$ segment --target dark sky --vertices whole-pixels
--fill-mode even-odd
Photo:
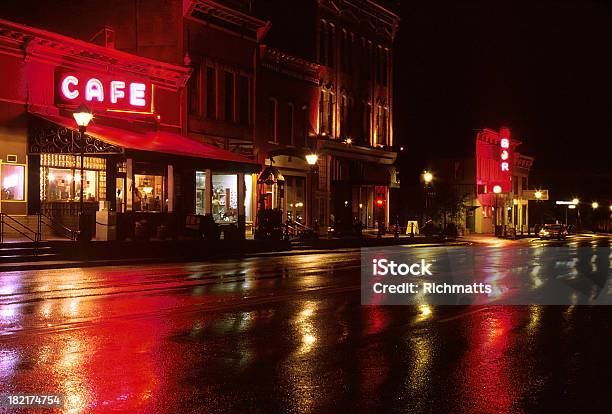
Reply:
[[[466,141],[474,138],[473,128],[509,126],[514,136],[525,143],[519,150],[535,157],[533,180],[555,180],[550,186],[574,193],[583,179],[578,177],[604,178],[597,191],[612,199],[612,87],[612,32],[611,2],[576,0],[533,0],[528,2],[485,0],[479,2],[465,1],[400,1],[401,24],[396,46],[396,111],[395,136],[404,142],[411,159],[459,154],[467,148]],[[568,169],[572,172],[566,177],[563,171]],[[582,188],[587,194],[591,189]]]

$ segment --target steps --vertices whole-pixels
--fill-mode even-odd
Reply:
[[[6,243],[0,244],[0,263],[19,263],[43,261],[58,260],[62,258],[61,251],[51,244],[44,242],[35,243],[33,242],[16,242],[14,243]]]

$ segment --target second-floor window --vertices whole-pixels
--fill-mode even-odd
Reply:
[[[383,48],[381,51],[381,82],[383,86],[387,86],[388,82],[388,50]]]
[[[188,91],[189,95],[189,113],[192,115],[200,116],[200,101],[201,97],[200,86],[200,67],[196,66],[193,71],[193,73],[189,81],[189,87]]]
[[[207,67],[206,76],[206,116],[212,119],[216,118],[217,114],[217,90],[216,75],[216,71],[214,67]]]
[[[295,145],[295,136],[294,119],[295,113],[294,108],[294,104],[292,103],[288,103],[287,108],[287,124],[289,139],[289,145]]]
[[[277,136],[277,123],[278,119],[277,108],[277,100],[271,97],[268,99],[267,120],[267,126],[268,138],[270,142],[278,143]]]
[[[309,127],[310,123],[309,120],[310,118],[309,107],[306,105],[302,107],[303,115],[303,132],[302,130],[303,145],[304,147],[308,147],[308,139]]]
[[[249,78],[246,76],[240,76],[239,79],[238,91],[239,95],[238,110],[238,120],[241,124],[246,125],[250,124],[249,115],[250,90],[249,85]]]
[[[322,90],[320,93],[319,112],[319,133],[324,134],[331,136],[333,133],[333,122],[334,118],[333,113],[333,95],[331,92]]]
[[[230,72],[224,72],[224,85],[225,89],[224,104],[224,110],[225,120],[230,122],[234,122],[234,74]]]
[[[363,102],[363,128],[362,132],[363,136],[363,142],[370,145],[371,123],[371,119],[372,113],[371,108],[371,104],[367,102]]]

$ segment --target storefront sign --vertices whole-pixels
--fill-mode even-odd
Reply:
[[[499,184],[500,188],[493,192],[499,193],[502,192],[510,192],[512,189],[512,180],[511,171],[512,159],[511,155],[509,130],[505,127],[500,130],[499,153]]]
[[[55,78],[55,101],[58,106],[76,106],[82,103],[95,110],[120,112],[153,113],[153,88],[152,83],[118,76],[82,74],[77,72],[57,71]]]

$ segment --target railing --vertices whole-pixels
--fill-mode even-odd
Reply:
[[[14,218],[5,213],[0,213],[0,243],[3,243],[4,241],[5,226],[7,226],[26,238],[36,243],[40,241],[40,232],[31,229],[25,225]]]
[[[287,220],[285,224],[285,238],[289,238],[290,234],[291,236],[304,238],[303,237],[308,234],[316,235],[313,229],[301,223],[291,220]]]
[[[49,216],[43,213],[39,213],[37,222],[39,235],[42,235],[43,226],[46,226],[62,236],[67,238],[73,241],[77,239],[78,235],[78,231],[70,228],[66,226]]]
[[[42,213],[37,214],[36,229],[32,229],[6,213],[0,213],[0,243],[4,243],[5,233],[5,226],[10,228],[22,236],[36,243],[42,241],[43,229],[45,226],[53,230],[58,234],[71,240],[77,240],[78,234],[78,230],[74,230],[60,223],[52,218]]]

